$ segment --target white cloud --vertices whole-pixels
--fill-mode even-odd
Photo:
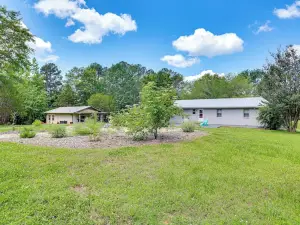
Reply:
[[[48,15],[53,14],[60,18],[65,18],[72,15],[78,8],[80,4],[78,1],[66,0],[41,0],[35,4],[34,7],[37,11],[42,13],[48,16]]]
[[[297,52],[297,53],[300,57],[300,45],[293,45],[293,47]]]
[[[45,14],[46,15],[53,14],[60,18],[67,18],[68,20],[65,26],[67,27],[75,24],[74,20],[75,20],[85,25],[81,28],[76,30],[73,34],[68,37],[72,42],[79,43],[79,42],[91,44],[101,43],[103,37],[111,33],[123,35],[127,32],[132,31],[137,31],[137,25],[135,21],[136,20],[132,20],[131,16],[127,14],[121,14],[120,16],[112,13],[101,14],[97,12],[94,8],[88,8],[84,0],[41,0],[33,6],[37,9],[36,10]]]
[[[262,32],[271,32],[274,28],[269,26],[269,24],[272,22],[268,20],[267,22],[266,20],[266,23],[258,27],[257,31],[256,31],[253,33],[258,34]]]
[[[234,33],[228,33],[220,35],[216,35],[202,28],[195,30],[194,34],[187,36],[180,36],[177,40],[173,41],[173,46],[178,50],[188,52],[192,56],[202,56],[213,57],[219,55],[231,54],[237,52],[243,51],[243,40]]]
[[[29,42],[26,44],[34,50],[34,58],[35,56],[37,60],[41,62],[50,62],[50,61],[54,62],[58,60],[59,58],[58,56],[51,54],[49,54],[53,52],[51,43],[48,41],[44,41],[42,38],[34,36],[34,42]],[[28,29],[26,25],[21,21],[21,26]]]
[[[80,42],[92,44],[101,43],[103,36],[107,35],[111,32],[117,34],[123,35],[129,31],[137,31],[137,26],[135,21],[131,19],[131,16],[127,14],[122,14],[119,16],[115,14],[111,13],[107,13],[103,15],[99,14],[95,9],[79,9],[72,17],[73,19],[78,21],[84,24],[84,28],[78,29],[73,34],[69,36],[69,40],[70,40],[76,43]]]
[[[175,67],[184,68],[189,67],[195,64],[200,62],[200,60],[199,59],[194,57],[188,58],[187,59],[183,56],[179,54],[175,54],[177,55],[167,55],[161,58],[161,61],[167,62],[170,65]]]
[[[286,5],[286,9],[276,9],[274,10],[274,14],[278,17],[282,19],[299,18],[300,16],[300,1],[294,1],[296,2],[291,5]]]
[[[203,71],[199,74],[191,76],[188,76],[184,77],[184,81],[188,82],[192,82],[197,80],[201,78],[205,75],[209,74],[210,75],[217,75],[223,77],[221,76],[225,76],[225,74],[223,73],[216,73],[211,70],[207,70]]]
[[[69,27],[75,25],[75,23],[72,19],[68,18],[67,23],[66,22],[65,27]]]

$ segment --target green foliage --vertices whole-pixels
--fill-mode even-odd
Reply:
[[[181,128],[183,132],[185,132],[190,133],[195,131],[196,127],[195,123],[189,121],[187,122],[182,123]]]
[[[27,43],[34,41],[33,36],[29,31],[29,30],[22,25],[21,21],[20,12],[11,11],[7,10],[6,7],[0,5],[0,73],[7,72],[8,69],[12,69],[15,71],[19,71],[25,69],[30,65],[29,56],[32,52],[32,50]]]
[[[139,93],[141,88],[141,79],[147,72],[146,68],[139,65],[132,65],[125,62],[120,62],[110,67],[107,71],[107,73],[103,80],[104,88],[104,93],[107,95],[113,96],[116,104],[116,110],[124,109],[126,106],[130,106],[139,103],[140,97]]]
[[[55,105],[59,107],[65,107],[72,106],[76,106],[78,101],[77,100],[78,98],[76,93],[73,89],[70,84],[66,83],[68,84],[64,85],[61,91],[57,97],[56,103]]]
[[[252,85],[250,84],[248,79],[242,76],[235,76],[229,75],[222,77],[216,74],[214,75],[207,74],[202,77],[193,83],[188,83],[184,86],[188,88],[185,89],[181,97],[183,99],[204,99],[219,98],[223,98],[244,97],[251,96],[253,91]]]
[[[282,127],[284,123],[282,116],[282,114],[281,109],[276,107],[269,104],[268,104],[265,106],[260,108],[259,110],[259,114],[258,119],[265,129],[276,130]]]
[[[54,104],[61,89],[62,85],[62,81],[63,77],[62,78],[61,72],[58,68],[56,64],[52,63],[48,63],[41,67],[40,74],[44,77],[46,85],[46,89],[48,98],[48,104],[49,108],[53,108]]]
[[[265,73],[260,84],[260,89],[262,96],[268,101],[268,105],[272,106],[271,108],[279,109],[281,119],[283,119],[284,127],[286,127],[289,132],[296,132],[297,127],[300,116],[300,57],[296,50],[291,46],[287,46],[284,50],[280,49],[275,53],[271,54],[273,61],[269,61],[265,68]],[[277,119],[273,122],[276,124]]]
[[[50,130],[51,137],[54,138],[62,138],[67,136],[66,129],[66,127],[65,126],[57,125],[53,125]]]
[[[74,131],[75,135],[84,136],[89,136],[90,140],[92,141],[96,141],[100,140],[101,136],[101,129],[103,126],[103,124],[97,121],[97,116],[95,115],[91,118],[87,118],[84,123],[78,123],[74,125]]]
[[[92,132],[84,123],[78,123],[74,125],[73,124],[74,130],[74,134],[80,136],[87,136],[93,133]]]
[[[118,127],[125,127],[126,129],[126,133],[133,137],[134,140],[143,140],[147,138],[149,131],[149,126],[147,121],[144,117],[145,113],[146,113],[144,109],[139,106],[133,106],[133,107],[126,110],[124,110],[120,113],[112,115],[110,121],[113,126]]]
[[[151,132],[154,136],[156,140],[158,136],[158,130],[163,127],[168,127],[170,119],[175,115],[181,114],[182,112],[179,108],[175,106],[176,90],[172,88],[157,87],[155,83],[150,82],[143,87],[141,94],[141,102],[139,106],[134,106],[124,111],[120,114],[114,115],[111,120],[112,124],[125,127],[128,129],[128,133],[132,135],[133,137],[138,136],[142,136],[146,137],[146,133]]]
[[[32,124],[34,126],[38,127],[42,125],[42,121],[36,119]]]
[[[110,96],[99,93],[91,96],[88,100],[88,105],[93,107],[104,112],[113,112],[115,109],[115,102],[112,96]]]
[[[36,134],[34,130],[32,129],[34,128],[28,127],[23,127],[25,128],[21,129],[20,134],[20,138],[32,138],[36,136]]]

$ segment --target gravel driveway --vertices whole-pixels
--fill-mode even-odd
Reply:
[[[46,132],[38,133],[34,138],[30,139],[20,139],[18,132],[9,132],[0,134],[0,142],[13,142],[17,143],[34,145],[39,146],[45,146],[67,148],[77,148],[81,149],[86,148],[105,148],[103,149],[111,148],[146,145],[164,143],[168,143],[177,142],[181,141],[194,139],[194,138],[206,135],[206,133],[202,131],[196,131],[192,133],[183,133],[180,129],[176,129],[168,130],[165,129],[160,131],[158,140],[155,140],[151,134],[148,139],[144,141],[134,141],[123,132],[119,131],[113,133],[105,131],[100,141],[94,142],[89,141],[89,136],[73,136],[57,139],[58,138],[53,138]]]

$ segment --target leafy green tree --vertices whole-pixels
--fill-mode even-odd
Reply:
[[[23,27],[21,23],[20,12],[11,11],[7,10],[4,6],[0,6],[0,69],[1,73],[9,68],[11,68],[16,71],[27,68],[30,64],[29,57],[30,53],[32,53],[32,49],[28,46],[27,42],[33,42],[34,40],[32,35],[29,30]]]
[[[56,104],[55,105],[59,107],[63,107],[74,106],[78,105],[78,97],[73,89],[70,84],[66,83],[68,84],[64,85],[62,89],[57,98]]]
[[[157,139],[158,135],[158,129],[163,127],[167,127],[171,118],[175,115],[177,115],[181,113],[180,109],[175,105],[176,95],[176,90],[173,88],[165,88],[163,87],[159,88],[153,83],[151,82],[144,86],[141,93],[141,107],[144,109],[145,113],[144,117],[148,124],[150,130],[153,132],[155,139]]]
[[[183,89],[184,91],[181,97],[183,99],[205,99],[220,98],[224,98],[245,97],[253,95],[253,88],[251,83],[249,83],[248,79],[242,76],[235,76],[229,75],[222,77],[216,74],[214,75],[206,74],[201,78],[197,80],[193,83],[187,83],[187,89]]]
[[[171,87],[158,87],[154,82],[150,82],[143,87],[141,94],[141,102],[139,106],[135,106],[114,117],[112,117],[112,123],[120,126],[124,126],[128,128],[130,132],[135,136],[140,134],[144,134],[146,130],[153,133],[155,139],[159,138],[158,137],[158,130],[169,125],[170,120],[174,115],[178,115],[182,114],[181,110],[174,104],[176,99],[176,90]]]
[[[179,93],[181,92],[183,85],[183,76],[180,74],[171,70],[165,68],[156,73],[153,71],[148,71],[152,73],[150,73],[145,75],[142,80],[143,84],[144,85],[150,82],[154,82],[158,87],[165,87],[170,86],[172,85],[177,91]]]
[[[258,84],[261,80],[264,75],[264,71],[261,69],[256,69],[252,70],[245,70],[238,74],[238,76],[241,76],[248,79],[252,84]]]
[[[49,108],[52,108],[61,89],[62,85],[62,81],[63,77],[62,78],[61,72],[58,68],[54,63],[48,63],[41,67],[40,74],[44,76],[46,88],[48,99],[48,104]]]
[[[265,68],[265,73],[260,84],[261,93],[263,97],[267,100],[267,106],[274,106],[278,109],[283,120],[285,126],[289,132],[296,132],[297,127],[300,116],[300,57],[296,50],[292,46],[288,46],[284,49],[278,49],[276,53],[271,54],[273,60],[268,62]]]
[[[104,78],[104,93],[114,97],[116,104],[116,109],[119,110],[131,105],[139,103],[140,98],[139,94],[141,87],[141,79],[147,72],[146,68],[139,65],[132,65],[125,62],[121,62],[114,65],[107,70],[107,74]]]
[[[106,95],[99,93],[91,96],[88,100],[88,105],[93,107],[99,110],[106,112],[113,112],[115,109],[115,102],[112,96]]]

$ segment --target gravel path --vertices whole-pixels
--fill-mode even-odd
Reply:
[[[45,146],[67,148],[77,148],[81,149],[86,148],[105,148],[103,149],[111,148],[146,145],[164,143],[168,143],[177,142],[185,140],[190,140],[202,136],[206,135],[206,133],[202,131],[196,131],[192,133],[185,133],[178,129],[174,129],[170,130],[164,130],[160,131],[158,140],[155,140],[150,134],[148,139],[144,141],[134,141],[123,132],[119,131],[114,133],[105,132],[102,137],[100,141],[94,142],[89,141],[89,136],[75,136],[57,139],[52,137],[46,132],[37,133],[35,137],[31,139],[21,139],[18,133],[14,132],[0,133],[0,142],[14,142],[23,144],[27,144],[39,146]]]

